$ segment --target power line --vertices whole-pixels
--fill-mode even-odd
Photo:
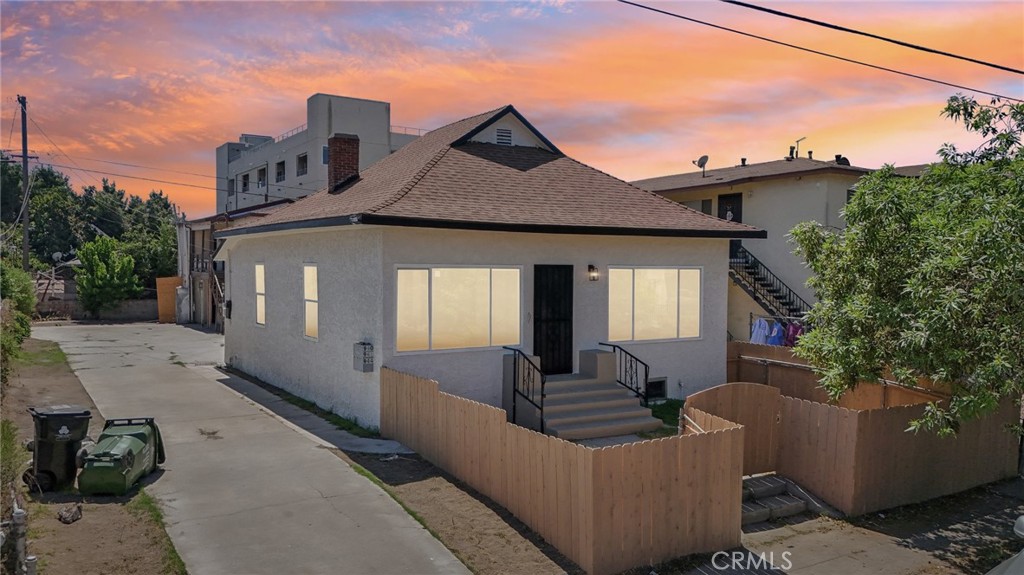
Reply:
[[[1018,102],[1024,102],[1024,100],[948,82],[886,67],[872,64],[785,42],[696,19],[672,12],[626,0],[617,0],[618,2],[694,23],[756,39],[782,46],[838,60],[929,82],[971,92],[975,92],[1006,100]]]
[[[30,118],[33,124],[51,145],[58,150],[58,152],[66,157],[76,166],[81,169],[74,160],[74,159],[67,155],[45,132],[34,118]],[[90,176],[98,183],[101,183],[94,176]],[[75,171],[74,167],[69,166],[67,167],[73,171]],[[81,178],[80,173],[79,176]]]
[[[84,172],[105,175],[112,177],[134,179],[165,184],[201,189],[218,191],[218,188],[214,187],[200,185],[145,177],[128,175],[89,169],[79,168]],[[266,196],[277,199],[294,199],[296,198],[285,196],[279,196],[266,193],[247,191],[240,191],[235,193]],[[64,168],[73,169],[72,166],[57,164],[48,164],[52,166]]]
[[[905,47],[933,54],[949,57],[1013,73],[1024,75],[1024,71],[999,64],[993,63],[951,53],[862,31],[772,9],[736,0],[718,0],[721,2],[811,24],[834,30],[867,37]]]
[[[224,181],[229,181],[233,178],[225,177],[219,177],[214,175],[191,172],[138,164],[78,156],[77,159],[85,161],[90,161],[135,168],[181,174],[213,179]],[[267,182],[267,188],[272,186],[281,189],[288,189],[311,193],[309,187],[295,186],[290,186],[277,183],[271,184]],[[235,193],[240,193],[256,195],[264,195],[259,192],[244,192],[238,191]],[[319,183],[323,180],[317,180],[313,183]],[[54,155],[47,152],[51,157]]]
[[[9,133],[9,136],[7,146],[9,148],[11,148],[13,136],[13,132],[17,118],[18,110],[15,106],[14,111],[12,117],[12,121]]]

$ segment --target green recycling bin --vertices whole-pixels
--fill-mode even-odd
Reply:
[[[135,418],[131,419],[116,419],[107,421],[95,446],[85,455],[83,468],[78,477],[78,488],[81,493],[87,495],[124,495],[139,480],[156,469],[165,459],[164,448],[158,427],[152,418]]]
[[[35,435],[32,443],[33,459],[31,468],[23,474],[23,479],[30,489],[44,491],[59,490],[73,485],[77,471],[76,456],[86,436],[91,415],[90,411],[82,406],[72,405],[55,405],[46,407],[31,407],[27,409],[33,418]]]

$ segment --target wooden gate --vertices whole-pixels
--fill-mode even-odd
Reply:
[[[739,424],[745,426],[743,474],[747,475],[775,471],[779,451],[781,419],[781,396],[778,388],[754,383],[727,383],[690,395],[686,400],[685,406],[697,409]]]

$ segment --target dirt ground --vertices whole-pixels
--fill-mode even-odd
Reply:
[[[42,495],[28,494],[29,530],[28,553],[38,556],[40,572],[46,575],[114,575],[175,573],[178,567],[171,558],[170,543],[161,525],[154,520],[154,502],[137,490],[124,497],[99,497],[83,498],[74,491]],[[29,339],[24,342],[21,357],[16,361],[0,409],[0,416],[16,423],[21,439],[30,439],[33,434],[32,418],[27,412],[27,407],[61,404],[81,405],[93,411],[88,434],[94,438],[102,431],[103,421],[91,399],[67,364],[63,354],[55,343]],[[58,511],[65,503],[83,501],[83,518],[69,525],[62,524],[56,517]]]
[[[567,573],[576,574],[583,571],[506,510],[498,506],[469,487],[416,455],[388,456],[348,453],[339,456],[359,464],[381,480],[399,501],[477,575],[534,575]]]

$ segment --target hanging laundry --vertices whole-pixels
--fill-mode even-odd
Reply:
[[[798,338],[802,333],[802,327],[799,322],[792,322],[787,325],[785,335],[784,346],[792,347],[795,345]]]
[[[759,318],[753,323],[750,338],[750,342],[756,344],[766,344],[769,330],[768,322],[764,318]]]
[[[769,345],[781,346],[784,344],[785,334],[784,326],[781,322],[775,321],[772,324],[771,330],[766,343]]]

